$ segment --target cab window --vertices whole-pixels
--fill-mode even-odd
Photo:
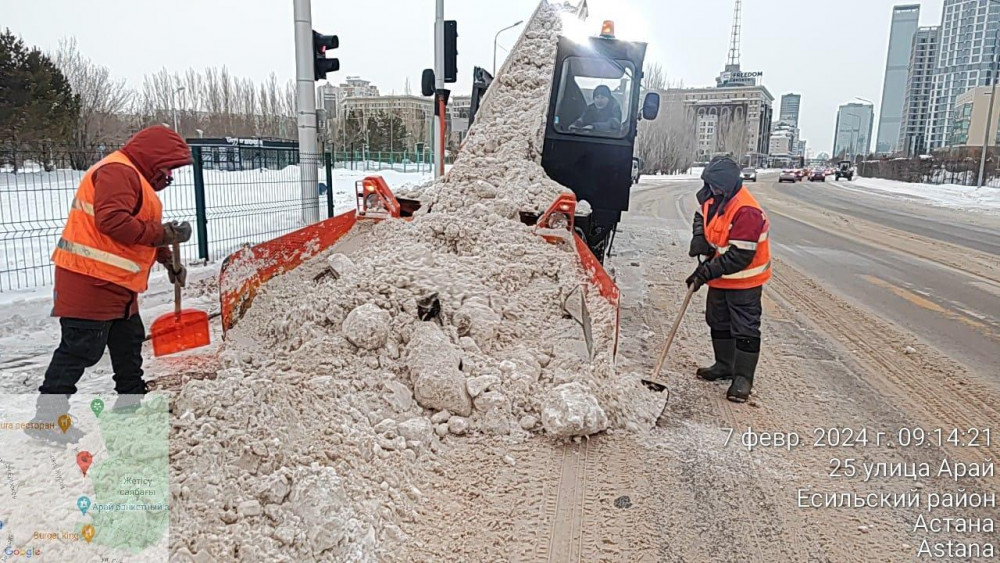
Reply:
[[[588,136],[623,138],[629,133],[630,123],[632,92],[635,82],[635,72],[633,64],[629,61],[604,58],[568,57],[563,63],[553,127],[560,133]]]

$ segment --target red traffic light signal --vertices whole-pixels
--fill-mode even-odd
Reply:
[[[314,72],[315,80],[325,79],[327,73],[338,71],[340,67],[338,58],[326,58],[326,51],[339,48],[339,38],[335,35],[323,35],[313,30],[314,66]]]

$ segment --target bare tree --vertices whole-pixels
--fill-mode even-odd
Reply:
[[[642,87],[645,90],[650,90],[657,91],[665,89],[667,85],[666,76],[660,64],[658,63],[650,63],[643,72]]]
[[[720,120],[719,126],[718,143],[718,147],[720,151],[728,154],[738,163],[742,163],[748,151],[748,144],[749,138],[747,121],[744,113],[735,109],[726,114],[725,118]]]
[[[644,173],[673,173],[689,169],[693,163],[697,146],[695,118],[692,112],[684,106],[682,90],[684,84],[669,85],[662,76],[656,77],[652,68],[647,70],[646,78],[654,77],[656,82],[663,80],[666,87],[659,91],[661,98],[661,108],[658,118],[653,121],[644,121],[640,123],[636,146],[636,154],[642,160]]]
[[[74,143],[81,149],[89,152],[103,143],[109,143],[120,138],[128,132],[128,122],[123,117],[132,104],[135,94],[128,86],[125,79],[114,79],[108,67],[100,65],[85,57],[80,53],[75,38],[62,39],[53,59],[69,82],[74,93],[80,97],[80,112],[73,136]]]

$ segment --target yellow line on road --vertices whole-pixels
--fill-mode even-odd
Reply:
[[[873,285],[887,289],[899,297],[918,307],[937,313],[944,317],[964,324],[994,340],[998,340],[996,333],[991,327],[967,316],[947,309],[936,303],[920,295],[882,279],[869,275],[860,276]]]

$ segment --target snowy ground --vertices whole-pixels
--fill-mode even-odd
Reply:
[[[0,172],[0,293],[52,284],[49,257],[64,225],[71,201],[83,172],[67,170],[46,172],[36,167],[23,170],[17,174]],[[262,242],[301,227],[301,192],[298,167],[292,166],[277,170],[222,171],[208,170],[204,172],[210,256],[213,261],[223,258],[247,242]],[[337,215],[355,207],[354,193],[355,182],[369,175],[382,175],[392,189],[427,180],[431,175],[426,172],[373,171],[336,169],[334,173],[334,208]],[[166,219],[195,221],[194,183],[192,167],[185,167],[175,172],[175,183],[161,194]],[[188,261],[197,257],[198,233],[182,250]],[[316,195],[321,219],[327,216],[326,195]],[[321,173],[321,182],[325,182],[325,174]]]
[[[834,185],[847,189],[852,189],[894,197],[902,196],[924,200],[931,205],[991,213],[1000,213],[1000,189],[987,187],[978,189],[974,186],[966,186],[951,184],[938,185],[911,183],[875,178],[858,178],[850,182],[835,182]]]

